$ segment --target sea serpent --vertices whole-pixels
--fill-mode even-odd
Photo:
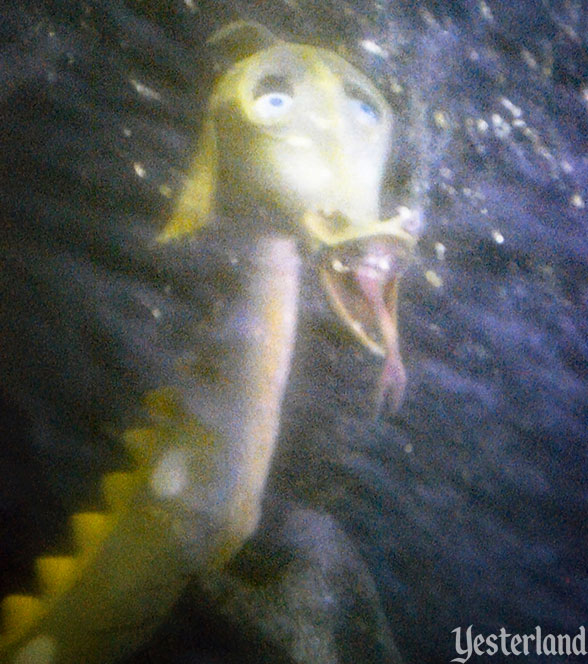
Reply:
[[[196,157],[172,217],[154,242],[154,247],[193,241],[201,229],[216,224],[226,232],[247,238],[253,248],[247,294],[247,316],[251,323],[231,378],[236,397],[232,406],[239,428],[231,427],[199,410],[178,384],[163,386],[144,395],[145,421],[124,432],[122,439],[136,467],[130,472],[111,472],[102,479],[107,511],[73,514],[71,524],[77,554],[39,557],[36,561],[40,595],[10,595],[2,601],[3,630],[0,640],[0,661],[7,664],[104,664],[121,659],[147,640],[179,596],[191,576],[222,568],[257,527],[264,488],[279,427],[281,402],[287,382],[296,333],[301,256],[317,258],[323,285],[339,317],[370,351],[385,358],[378,399],[389,396],[393,407],[400,407],[406,379],[398,344],[396,303],[398,280],[417,241],[407,229],[417,213],[403,206],[391,220],[379,221],[380,191],[395,122],[387,101],[365,75],[335,53],[319,48],[282,41],[257,24],[237,22],[214,34],[209,44],[232,62],[216,83],[206,113]],[[255,216],[255,227],[240,226],[238,222]]]

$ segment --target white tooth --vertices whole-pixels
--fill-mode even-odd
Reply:
[[[379,275],[380,274],[378,270],[366,265],[365,265],[360,268],[360,270],[361,274],[367,278],[372,279],[377,279]]]
[[[384,257],[381,257],[378,261],[377,266],[383,271],[389,271],[390,267],[390,263],[388,258]]]
[[[336,259],[332,261],[332,268],[337,272],[341,273],[345,273],[350,271],[350,268],[344,265],[339,259]]]
[[[390,263],[388,258],[384,256],[373,255],[366,257],[365,261],[365,265],[373,269],[374,274],[377,271],[382,271],[387,272],[390,268]]]

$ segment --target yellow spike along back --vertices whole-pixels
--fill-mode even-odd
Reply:
[[[138,484],[138,480],[135,473],[123,472],[114,472],[106,474],[102,481],[103,491],[106,502],[110,510],[114,512],[122,511],[131,498]]]
[[[36,563],[40,586],[47,600],[25,595],[10,595],[1,605],[6,634],[0,634],[0,664],[105,664],[117,661],[146,641],[188,583],[189,575],[220,567],[257,528],[267,476],[279,428],[281,407],[294,350],[299,287],[299,261],[294,234],[284,238],[283,217],[301,225],[310,246],[338,243],[376,234],[397,237],[397,227],[379,222],[379,190],[389,149],[392,114],[387,102],[366,77],[334,53],[321,49],[269,40],[263,30],[240,23],[218,34],[221,42],[258,31],[261,51],[244,50],[241,59],[217,81],[206,116],[200,148],[174,215],[158,237],[161,243],[191,235],[211,220],[215,209],[222,204],[219,217],[238,219],[248,196],[254,212],[260,203],[278,212],[279,227],[269,230],[264,223],[252,257],[252,274],[245,298],[249,319],[256,322],[256,332],[245,336],[230,391],[231,402],[205,422],[209,432],[201,426],[201,415],[181,388],[163,387],[148,393],[143,401],[149,423],[123,432],[123,441],[137,467],[133,473],[117,472],[106,474],[102,485],[109,512],[74,513],[71,520],[76,556],[41,557]],[[282,78],[285,62],[298,98],[278,109],[254,93],[265,81]],[[308,122],[308,117],[322,117],[325,98],[333,110],[329,123],[346,128],[341,145],[341,131],[325,133],[323,123]],[[354,112],[345,90],[359,89],[361,103],[373,113]],[[333,214],[346,225],[333,234],[328,222]],[[232,122],[219,122],[229,108]],[[218,178],[221,155],[223,178]],[[221,418],[226,409],[228,423]]]
[[[71,525],[74,542],[80,554],[88,553],[93,551],[99,546],[109,533],[111,528],[113,519],[108,515],[99,512],[75,513],[71,518]]]
[[[44,556],[37,559],[35,565],[41,592],[48,596],[56,595],[65,591],[70,587],[74,580],[77,566],[76,559],[72,556]]]
[[[9,637],[15,632],[23,631],[40,618],[43,612],[43,602],[38,598],[28,595],[18,595],[16,594],[5,597],[2,602],[1,608],[3,632]]]

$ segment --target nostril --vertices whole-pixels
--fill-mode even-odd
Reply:
[[[325,116],[319,113],[312,111],[307,112],[307,117],[310,122],[317,127],[322,130],[326,130],[333,126],[332,122]]]

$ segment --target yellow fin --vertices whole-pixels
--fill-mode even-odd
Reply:
[[[158,241],[162,243],[181,238],[194,233],[209,222],[213,212],[218,168],[218,155],[215,129],[212,121],[209,117],[205,122],[199,140],[198,152],[190,170],[186,184],[179,198],[175,212],[158,237]]]
[[[8,633],[25,629],[37,620],[42,615],[43,609],[43,604],[41,600],[35,597],[28,595],[9,595],[2,600],[1,609],[3,631]]]
[[[111,528],[112,518],[105,514],[96,512],[74,514],[70,520],[75,544],[81,553],[85,553],[98,547],[109,533]]]
[[[42,592],[47,595],[56,595],[67,590],[72,584],[77,566],[75,557],[69,556],[44,556],[36,559],[36,569],[38,578]]]

